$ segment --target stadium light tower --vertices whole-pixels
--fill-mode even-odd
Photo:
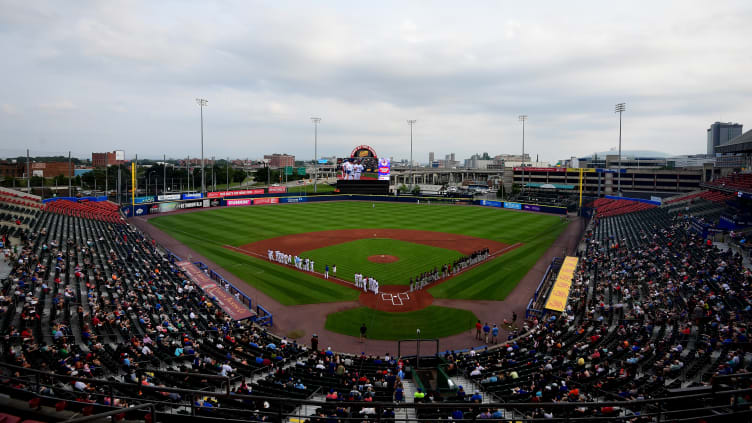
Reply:
[[[410,165],[411,181],[412,179],[411,185],[415,184],[413,168],[413,127],[417,120],[413,119],[411,120],[407,120],[407,122],[410,127]]]
[[[203,137],[204,139],[203,132],[203,107],[208,106],[208,102],[206,99],[198,98],[195,100],[200,107],[201,119],[201,193],[205,195],[205,188],[204,151],[203,144],[204,146]]]
[[[522,122],[522,176],[522,184],[521,191],[524,192],[524,182],[525,182],[524,178],[525,172],[524,174],[525,154],[525,123],[528,118],[528,115],[519,115],[518,120]]]
[[[619,113],[619,149],[618,172],[617,176],[618,184],[618,189],[617,191],[619,196],[622,196],[621,183],[622,154],[621,152],[622,142],[622,115],[626,108],[626,104],[623,102],[615,105],[615,113]]]
[[[317,155],[317,127],[321,120],[321,117],[311,117],[311,119],[314,124],[314,142],[315,140],[314,149],[314,193],[318,192],[317,191],[317,173],[318,169],[317,162],[318,162]]]

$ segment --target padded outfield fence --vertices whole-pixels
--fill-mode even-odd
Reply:
[[[335,201],[358,201],[412,203],[419,204],[470,205],[564,215],[568,212],[566,207],[507,201],[483,200],[476,200],[470,197],[441,197],[402,195],[392,196],[341,194],[308,195],[302,196],[296,193],[286,193],[284,194],[271,194],[245,195],[229,197],[165,201],[144,204],[126,205],[121,208],[123,215],[128,218],[154,214],[171,212],[183,209],[198,208],[231,207],[260,205],[304,203]]]

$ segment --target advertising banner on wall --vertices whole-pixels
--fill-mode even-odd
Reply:
[[[524,170],[526,172],[566,172],[567,168],[545,167],[514,167],[514,171],[520,171]]]
[[[228,315],[234,320],[241,320],[253,317],[255,313],[246,306],[236,299],[233,295],[226,291],[195,265],[187,261],[182,261],[175,264],[197,285]]]
[[[205,200],[204,201],[204,207],[217,207],[221,206],[221,200],[219,199],[215,199],[207,200],[209,199]]]
[[[524,204],[522,209],[524,210],[531,211],[541,212],[541,207],[537,205],[525,204]]]
[[[486,200],[481,200],[480,203],[480,205],[484,206],[493,207],[502,207],[502,202],[498,201]]]
[[[275,204],[279,203],[279,198],[271,198],[268,197],[264,198],[257,198],[253,199],[253,204],[255,205],[268,204]]]
[[[511,202],[504,202],[503,205],[504,208],[511,209],[521,210],[523,208],[522,207],[521,203]]]
[[[306,201],[306,197],[284,197],[279,199],[280,204],[281,203],[299,203],[304,202]]]
[[[181,194],[166,194],[162,195],[158,195],[157,197],[158,201],[163,201],[180,200],[181,198]]]
[[[183,200],[194,199],[198,199],[202,198],[202,194],[200,193],[186,193],[181,195]]]
[[[151,203],[155,201],[155,198],[152,196],[145,196],[141,197],[135,197],[134,202],[136,203],[134,204]]]
[[[251,205],[251,199],[245,198],[247,199],[228,199],[226,200],[227,206],[246,206]]]
[[[237,190],[227,191],[211,192],[207,193],[207,198],[216,198],[229,197],[249,195],[257,195],[264,194],[264,189],[250,189],[246,190]]]
[[[287,187],[285,186],[270,186],[268,189],[268,193],[283,193],[287,192]]]
[[[203,207],[203,201],[195,201],[193,202],[188,202],[180,203],[179,208],[184,209]]]
[[[158,212],[161,213],[171,212],[177,210],[179,207],[179,203],[175,202],[168,202],[164,203],[159,203],[158,206]]]

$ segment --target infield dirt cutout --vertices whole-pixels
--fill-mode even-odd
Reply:
[[[458,251],[465,256],[488,247],[490,258],[505,253],[522,245],[521,243],[510,245],[491,240],[463,235],[440,232],[400,229],[348,229],[311,232],[287,235],[263,240],[237,247],[227,245],[223,247],[267,260],[269,250],[282,252],[292,255],[301,255],[303,252],[357,240],[372,238],[392,239],[421,244]],[[428,291],[428,287],[418,291],[410,292],[408,285],[385,285],[379,288],[379,295],[372,292],[362,292],[359,297],[359,302],[365,306],[381,311],[394,312],[405,312],[423,309],[433,303],[433,297]],[[388,263],[398,261],[399,257],[388,255],[375,255],[367,257],[371,262]],[[353,283],[336,278],[330,278],[326,281],[357,289]],[[485,261],[465,269],[461,272],[435,282],[431,286],[441,283],[485,262]],[[309,275],[325,279],[322,273],[303,272]]]
[[[457,251],[465,256],[487,247],[492,255],[510,246],[496,241],[464,235],[439,232],[404,229],[346,229],[300,233],[271,238],[232,248],[241,251],[266,258],[268,250],[276,250],[293,255],[298,255],[307,251],[362,239],[375,238],[391,239],[422,244]]]

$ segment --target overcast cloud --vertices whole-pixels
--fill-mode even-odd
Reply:
[[[418,119],[414,129],[414,157],[424,163],[432,150],[440,157],[453,151],[462,159],[476,152],[519,153],[522,145],[518,114],[527,114],[526,151],[550,161],[607,150],[618,143],[618,116],[613,113],[614,103],[625,102],[623,149],[650,149],[675,154],[705,153],[705,129],[717,119],[752,125],[752,1],[559,2],[350,2],[234,2],[140,1],[126,2],[0,1],[0,48],[3,60],[0,88],[0,156],[18,155],[30,148],[33,155],[60,154],[87,156],[93,151],[126,150],[127,157],[180,157],[200,155],[199,110],[194,98],[205,97],[205,155],[258,158],[265,153],[291,153],[302,159],[313,158],[313,116],[320,116],[318,152],[322,156],[343,156],[358,144],[370,144],[380,155],[407,158],[410,152],[408,119]]]

